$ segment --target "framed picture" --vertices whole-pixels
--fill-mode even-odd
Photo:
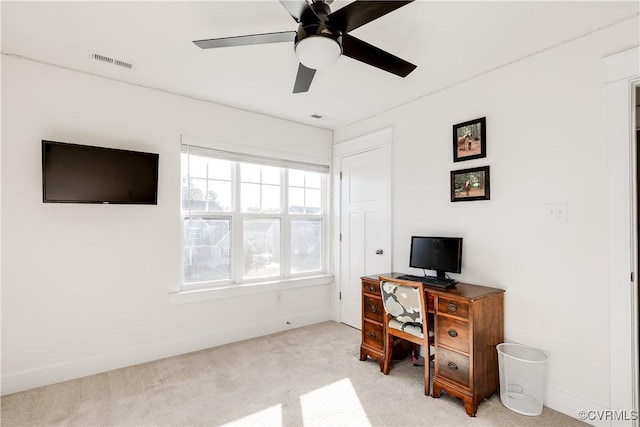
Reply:
[[[481,118],[453,125],[453,160],[456,162],[486,157],[486,117]]]
[[[463,201],[484,200],[490,200],[490,171],[489,166],[480,167],[451,171],[450,181],[451,193],[451,202]]]

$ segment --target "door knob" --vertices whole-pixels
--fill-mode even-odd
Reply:
[[[383,254],[383,250],[382,249],[378,249],[377,251],[376,249],[376,254],[380,255]]]

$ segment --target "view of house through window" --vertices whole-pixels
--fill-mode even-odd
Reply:
[[[325,271],[325,249],[327,184],[328,174],[294,167],[282,167],[259,163],[259,159],[246,162],[225,159],[216,152],[209,156],[203,148],[194,153],[184,146],[181,161],[181,205],[184,223],[184,287],[197,287],[223,285],[238,282],[250,282],[316,275]]]

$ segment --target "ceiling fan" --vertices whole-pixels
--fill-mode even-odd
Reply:
[[[293,42],[295,51],[300,61],[294,86],[293,93],[307,92],[317,70],[326,68],[335,63],[341,54],[405,78],[417,66],[348,34],[353,30],[414,1],[355,1],[331,13],[329,4],[334,0],[280,0],[280,2],[298,24],[297,31],[276,32],[193,41],[196,45],[203,49],[286,42]]]

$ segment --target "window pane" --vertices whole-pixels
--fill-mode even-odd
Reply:
[[[260,184],[249,184],[243,183],[241,186],[241,208],[243,212],[260,212]]]
[[[306,175],[306,179],[305,184],[307,188],[314,188],[319,189],[321,186],[321,176],[319,173],[307,172]]]
[[[262,213],[278,213],[281,211],[280,198],[280,186],[266,185],[262,185]]]
[[[182,205],[184,210],[204,211],[206,208],[205,193],[206,195],[206,180],[194,178],[188,179],[186,176],[183,180],[182,191]]]
[[[226,181],[210,180],[208,188],[208,198],[207,196],[208,204],[207,209],[208,211],[227,212],[231,210],[232,196],[232,187],[230,181]]]
[[[300,188],[290,187],[289,190],[289,213],[304,213],[304,189]]]
[[[190,188],[183,184],[182,195],[183,201],[182,205],[184,210],[216,212],[229,211],[231,206],[231,183],[227,181],[221,181],[207,180],[196,178],[192,178]]]
[[[243,229],[244,235],[243,243],[244,247],[244,279],[251,278],[280,276],[280,219],[267,219],[259,220],[253,219],[251,220],[245,220]]]
[[[306,214],[317,214],[321,213],[321,190],[307,189],[306,192],[305,204],[306,206]]]
[[[230,279],[230,219],[213,219],[193,218],[184,220],[184,280],[186,284],[198,282]]]
[[[322,257],[322,243],[321,239],[322,233],[322,220],[291,220],[291,269],[292,273],[299,273],[306,272],[321,271],[322,267],[321,261]]]
[[[264,166],[262,168],[262,183],[266,184],[270,184],[281,185],[281,168]]]
[[[241,208],[242,212],[257,213],[277,213],[281,212],[281,191],[280,187],[281,179],[281,168],[262,166],[250,164],[241,164],[241,177],[242,181],[241,190]]]
[[[189,172],[191,177],[206,178],[207,176],[207,159],[208,158],[194,155],[189,155],[188,164]]]
[[[233,163],[229,161],[181,153],[182,180],[182,210],[217,212],[230,210],[232,198],[232,169]],[[215,180],[211,178],[220,178]]]
[[[327,178],[319,173],[295,171],[289,170],[289,190],[288,211],[292,214],[300,213],[317,215],[322,214],[322,199],[323,195],[322,184],[322,180]],[[296,185],[301,183],[300,176],[304,177],[302,186]]]
[[[289,173],[288,180],[290,186],[304,187],[304,180],[305,172],[297,170],[289,170]]]
[[[280,186],[252,184],[243,183],[241,186],[241,206],[242,212],[253,213],[277,213],[281,212]]]
[[[260,183],[260,174],[261,166],[252,164],[247,164],[243,163],[241,166],[241,181],[244,182]]]
[[[245,163],[241,163],[241,181],[244,182],[258,183],[280,185],[281,183],[281,169],[276,167],[264,166]]]
[[[208,164],[208,178],[229,181],[231,180],[232,172],[232,162],[227,160],[207,158]]]

